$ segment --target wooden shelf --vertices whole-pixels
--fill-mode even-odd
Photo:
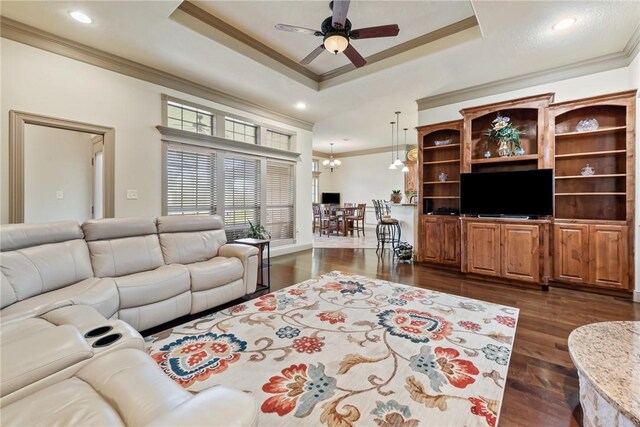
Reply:
[[[576,192],[574,193],[555,193],[556,196],[613,196],[624,196],[627,194],[624,192]]]
[[[578,131],[562,133],[555,134],[555,138],[560,138],[574,136],[584,136],[601,134],[605,133],[621,131],[622,130],[626,130],[626,126],[618,126],[614,127],[601,128],[591,131],[581,131],[583,132]]]
[[[487,164],[491,163],[514,162],[527,161],[534,160],[538,160],[538,154],[530,154],[528,155],[516,156],[504,157],[500,157],[477,159],[472,159],[470,164]]]
[[[460,144],[458,143],[456,144],[448,144],[439,146],[435,146],[425,147],[422,149],[427,150],[432,150],[448,148],[456,147],[460,147]]]
[[[427,182],[424,182],[424,184],[434,185],[447,184],[457,184],[461,182],[459,181],[431,181]]]
[[[423,199],[458,199],[461,197],[457,196],[424,196]]]
[[[439,161],[425,162],[422,164],[427,165],[439,164],[454,163],[459,163],[460,161],[460,159],[453,159],[451,160],[445,160]]]
[[[584,179],[601,178],[622,177],[626,177],[626,175],[624,174],[595,174],[593,175],[589,175],[583,176],[583,175],[561,176],[556,176],[555,179]]]
[[[622,154],[626,153],[626,150],[608,150],[606,151],[583,152],[581,153],[561,154],[555,155],[556,159],[561,158],[584,157],[588,157],[608,155],[614,154],[612,155]]]

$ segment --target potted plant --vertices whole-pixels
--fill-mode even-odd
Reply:
[[[266,230],[264,226],[260,225],[261,224],[253,225],[249,220],[250,227],[248,228],[247,237],[252,238],[263,240],[269,240],[271,237],[270,233]]]
[[[502,157],[514,155],[522,155],[526,153],[520,144],[520,135],[524,134],[525,132],[518,130],[516,126],[511,122],[509,117],[503,116],[499,112],[492,122],[491,129],[484,133],[488,138],[488,140],[498,144],[497,154]],[[488,149],[488,141],[486,152],[490,153]]]
[[[412,199],[417,196],[417,194],[415,190],[410,190],[412,189],[405,191],[405,194],[410,204],[411,202],[412,204]]]
[[[395,251],[396,257],[401,261],[411,261],[413,256],[413,246],[407,242],[401,242],[396,246]]]
[[[401,203],[402,199],[402,197],[401,190],[392,190],[392,192],[390,196],[390,201],[393,203]]]

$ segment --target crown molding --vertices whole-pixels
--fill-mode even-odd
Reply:
[[[124,58],[60,37],[5,17],[0,15],[0,33],[1,37],[95,66],[185,93],[247,112],[292,126],[311,131],[314,124],[266,107],[250,102],[224,92]]]
[[[634,32],[622,51],[586,60],[576,63],[490,82],[415,100],[419,111],[492,95],[563,80],[615,69],[628,66],[639,52],[640,48],[640,24]]]
[[[339,77],[343,76],[340,83],[358,78],[363,75],[396,65],[429,53],[425,46],[479,26],[478,21],[475,14],[469,17],[366,57],[367,67],[357,69],[352,63],[321,74],[317,74],[251,36],[241,31],[207,11],[201,8],[195,2],[184,0],[169,17],[188,28],[301,83],[312,89],[319,91],[332,87]],[[467,35],[467,37],[477,37],[476,33]],[[370,66],[377,63],[376,67]],[[407,54],[411,51],[412,55]]]
[[[334,158],[341,158],[361,156],[383,153],[387,153],[392,151],[396,151],[396,148],[391,149],[391,146],[386,146],[384,147],[380,147],[368,149],[350,151],[346,152],[337,153],[333,152]],[[313,151],[313,156],[316,157],[329,158],[329,153],[326,153],[318,151]],[[402,148],[407,152],[416,147],[416,145],[408,144]]]
[[[312,153],[312,157],[327,158],[329,158],[329,153],[321,152],[322,151],[317,151],[313,150]]]

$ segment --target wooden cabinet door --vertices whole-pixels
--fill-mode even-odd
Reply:
[[[466,230],[467,238],[466,246],[467,252],[467,272],[472,273],[494,276],[500,276],[500,225],[495,223],[468,222]]]
[[[589,228],[589,283],[598,286],[627,289],[629,281],[628,260],[628,227],[615,225],[591,225]]]
[[[442,264],[460,265],[460,259],[461,261],[460,252],[461,243],[460,232],[460,220],[457,218],[450,218],[444,217],[440,219],[441,225],[440,232],[441,230],[441,251],[440,255]]]
[[[584,224],[554,224],[554,251],[553,255],[554,275],[555,280],[580,284],[587,284],[589,275],[589,262],[588,225]]]
[[[540,282],[540,254],[539,225],[514,224],[501,224],[502,264],[502,277],[523,281],[536,282]]]
[[[421,221],[420,238],[421,245],[420,246],[420,255],[421,253],[420,261],[425,262],[439,262],[440,258],[441,236],[438,218],[431,216],[423,216]]]

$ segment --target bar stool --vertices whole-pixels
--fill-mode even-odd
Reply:
[[[372,200],[374,206],[377,222],[376,229],[377,243],[376,254],[380,251],[384,251],[384,247],[386,243],[390,244],[394,251],[396,246],[400,241],[401,233],[401,228],[398,220],[390,216],[390,210],[388,204],[383,200]]]

